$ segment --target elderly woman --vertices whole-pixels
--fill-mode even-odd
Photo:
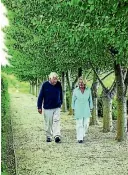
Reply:
[[[61,135],[60,130],[60,108],[62,104],[63,100],[62,99],[62,88],[61,84],[58,80],[58,76],[55,72],[51,72],[49,76],[49,80],[43,83],[39,94],[37,103],[38,111],[41,115],[42,113],[42,103],[43,103],[45,124],[46,134],[46,140],[47,142],[51,142],[52,140],[52,135],[54,138],[56,143],[58,143],[61,141],[60,136]]]
[[[77,141],[80,143],[82,143],[85,136],[88,130],[90,118],[91,116],[91,111],[93,107],[91,91],[89,87],[86,86],[86,82],[83,77],[80,77],[78,81],[78,87],[74,89],[72,100],[72,109],[73,109],[76,121],[76,125]]]

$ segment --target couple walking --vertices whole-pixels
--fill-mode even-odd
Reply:
[[[37,103],[38,111],[41,115],[42,113],[42,103],[43,105],[43,112],[45,123],[46,137],[46,141],[51,143],[52,139],[52,135],[54,138],[56,143],[57,143],[61,142],[60,123],[60,109],[63,102],[62,92],[62,88],[61,84],[58,80],[58,76],[55,72],[51,72],[49,76],[49,80],[43,83],[39,94]],[[81,76],[78,81],[78,87],[74,89],[72,100],[72,107],[73,111],[76,121],[76,133],[77,141],[82,144],[84,137],[85,137],[88,130],[90,118],[91,116],[91,111],[93,107],[91,92],[90,88],[86,87],[86,82]]]

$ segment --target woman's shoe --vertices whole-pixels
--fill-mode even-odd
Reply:
[[[50,137],[47,137],[46,142],[51,142],[52,141]]]
[[[83,143],[83,140],[78,140],[78,143]]]

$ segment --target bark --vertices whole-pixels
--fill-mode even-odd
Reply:
[[[116,85],[115,80],[112,85],[109,89],[104,86],[106,85],[104,85],[102,80],[100,78],[92,63],[91,64],[92,68],[95,74],[101,85],[103,89],[103,99],[102,97],[103,101],[103,132],[107,132],[112,131],[113,128],[112,123],[112,99],[114,96],[116,91],[115,88],[116,90]]]
[[[128,84],[128,70],[127,68],[127,73],[126,73],[124,82],[125,84],[125,90],[124,95],[127,96]]]
[[[103,132],[108,132],[112,131],[113,126],[112,123],[112,100],[110,96],[108,94],[104,93],[103,94],[102,98],[103,104]]]
[[[92,91],[93,106],[92,117],[90,121],[90,125],[94,125],[98,124],[98,107],[97,106],[98,102],[97,98],[98,94],[98,87],[99,87],[97,78],[95,74],[94,73],[93,80],[92,89],[91,87]]]
[[[35,81],[33,79],[32,84],[32,94],[35,95]]]
[[[127,122],[128,118],[127,117],[127,106],[126,101],[127,103],[127,99],[128,98],[124,97],[124,105],[125,103],[124,108],[124,132],[126,133],[128,128],[127,127]]]
[[[32,81],[28,82],[30,83],[30,88],[29,93],[32,94]]]
[[[72,89],[69,76],[69,75],[68,71],[66,74],[66,78],[68,87],[69,95],[69,115],[72,115],[73,112],[71,107],[72,99]]]
[[[39,81],[37,77],[36,82],[36,97],[38,96],[39,90],[38,92],[38,87]]]
[[[63,100],[62,111],[65,112],[67,111],[67,107],[66,94],[66,79],[65,74],[66,73],[62,72],[62,84],[63,96]]]
[[[81,77],[82,75],[82,68],[80,68],[82,67],[78,68],[78,77]]]
[[[124,95],[125,88],[124,84],[123,75],[120,64],[116,64],[116,63],[114,64],[115,74],[117,85],[117,111],[118,109],[117,114],[117,134],[116,139],[119,141],[125,140],[126,135],[125,128],[125,115],[126,117],[125,111],[126,101]]]

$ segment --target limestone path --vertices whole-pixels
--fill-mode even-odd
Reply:
[[[128,140],[124,142],[120,143],[116,142],[114,138],[116,133],[108,133],[106,134],[102,133],[102,125],[96,126],[90,126],[88,135],[85,142],[82,144],[77,143],[76,139],[75,126],[75,121],[72,116],[70,116],[66,113],[61,113],[61,121],[62,143],[56,144],[54,141],[50,143],[46,143],[44,128],[44,120],[42,115],[38,114],[36,106],[37,98],[29,94],[23,94],[17,92],[17,93],[10,93],[11,103],[11,113],[13,133],[15,155],[16,159],[17,175],[121,175],[128,175]]]

